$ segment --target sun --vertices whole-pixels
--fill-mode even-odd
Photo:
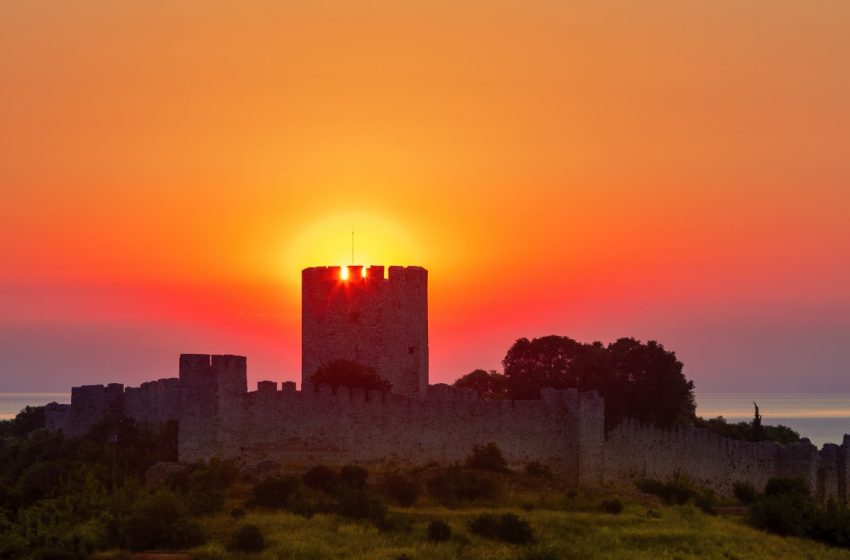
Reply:
[[[345,266],[353,264],[363,266],[361,273],[364,278],[368,278],[368,265],[399,265],[422,264],[422,252],[419,245],[407,229],[389,218],[370,212],[342,212],[319,217],[305,224],[298,234],[288,241],[281,266],[285,277],[295,283],[300,283],[300,273],[303,268],[314,266]],[[344,267],[341,271],[341,280],[350,279],[350,271]],[[352,231],[354,232],[353,255],[352,261]]]

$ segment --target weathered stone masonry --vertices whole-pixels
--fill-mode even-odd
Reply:
[[[91,425],[110,411],[120,411],[140,422],[155,426],[171,418],[179,421],[179,460],[192,461],[216,457],[236,459],[251,464],[271,459],[294,468],[320,463],[419,464],[435,461],[445,463],[463,460],[474,445],[495,441],[512,466],[535,460],[557,467],[567,480],[582,486],[625,485],[638,478],[668,479],[683,474],[723,494],[730,494],[733,482],[746,481],[760,489],[773,476],[803,476],[820,498],[847,498],[849,435],[841,445],[826,444],[820,452],[806,440],[786,446],[770,442],[751,443],[724,438],[700,429],[686,427],[662,429],[628,420],[604,435],[604,401],[594,392],[579,393],[575,390],[544,390],[540,401],[481,401],[473,391],[442,385],[430,385],[424,399],[341,388],[334,395],[328,386],[298,392],[294,382],[260,381],[256,391],[247,392],[246,359],[238,356],[181,355],[179,379],[165,379],[125,389],[120,385],[74,387],[71,405],[47,405],[47,426],[72,436],[84,434]]]
[[[474,445],[496,442],[512,466],[536,460],[554,466],[569,481],[581,486],[627,485],[637,478],[667,479],[682,474],[723,494],[729,494],[735,481],[747,481],[760,490],[771,476],[803,476],[821,499],[833,497],[847,500],[850,435],[839,445],[826,444],[820,452],[806,440],[785,446],[769,442],[753,443],[727,439],[696,428],[661,429],[628,420],[604,434],[604,402],[594,391],[583,393],[573,390],[544,390],[539,401],[481,401],[473,391],[428,383],[427,272],[419,267],[391,267],[385,280],[382,267],[371,267],[364,276],[361,267],[350,267],[345,281],[338,267],[304,269],[303,274],[303,354],[302,391],[292,382],[260,381],[256,391],[248,392],[246,357],[226,355],[181,354],[178,379],[162,379],[126,389],[120,384],[74,387],[70,406],[52,403],[46,407],[46,426],[70,436],[84,435],[95,422],[116,411],[152,427],[177,419],[180,461],[226,458],[253,464],[272,459],[288,467],[304,467],[318,463],[421,464],[433,461],[448,463],[463,460]],[[387,395],[340,388],[333,394],[329,387],[311,387],[305,382],[320,365],[336,358],[346,358],[370,365],[393,384],[393,393]]]
[[[372,266],[366,269],[360,266],[347,267],[348,279],[342,282],[340,267],[315,267],[302,270],[302,387],[309,385],[309,379],[320,366],[334,359],[343,358],[373,367],[384,378],[391,382],[394,393],[414,397],[424,397],[428,384],[428,341],[427,272],[424,268],[392,266],[388,268],[388,278],[384,278],[384,266]]]

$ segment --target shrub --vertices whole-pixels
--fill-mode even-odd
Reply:
[[[507,463],[499,447],[494,443],[489,443],[482,446],[475,446],[466,460],[466,467],[498,472],[507,470]]]
[[[240,519],[244,517],[246,513],[244,509],[238,506],[231,509],[230,514],[231,518],[236,519]]]
[[[782,535],[804,536],[809,534],[813,530],[817,513],[815,502],[809,494],[809,488],[807,482],[801,478],[773,478],[768,481],[763,495],[753,502],[750,508],[750,520],[754,527]]]
[[[256,525],[250,524],[243,524],[231,536],[230,548],[238,551],[250,553],[256,553],[262,551],[265,547],[265,542],[261,531]]]
[[[833,546],[850,547],[850,511],[845,504],[837,502],[833,497],[828,502],[825,509],[818,511],[813,520],[813,526],[809,535],[813,539],[821,541]]]
[[[765,489],[765,495],[793,494],[808,495],[810,491],[807,481],[802,478],[797,477],[793,478],[772,478],[768,480]]]
[[[527,544],[533,541],[533,533],[530,526],[526,520],[520,518],[513,514],[504,514],[500,516],[489,514],[481,514],[470,522],[470,530],[474,533],[489,539],[499,540],[513,544]]]
[[[550,480],[554,478],[554,474],[551,468],[547,465],[537,462],[531,462],[525,465],[525,474],[532,477]]]
[[[402,507],[410,507],[416,502],[420,494],[421,490],[419,483],[413,477],[400,473],[392,473],[387,475],[383,482],[383,490],[387,495]]]
[[[602,504],[601,509],[607,513],[615,515],[621,513],[623,510],[623,505],[620,499],[616,498],[605,500]]]
[[[136,502],[124,524],[123,531],[128,547],[134,550],[144,550],[158,548],[172,549],[189,547],[199,545],[205,540],[200,527],[189,515],[188,510],[174,493],[161,489],[155,493],[139,498]]]
[[[428,540],[436,542],[441,542],[448,541],[451,537],[452,531],[450,526],[446,523],[440,520],[434,520],[429,523],[427,530]]]
[[[305,485],[312,488],[321,490],[333,494],[339,489],[340,481],[338,474],[332,469],[324,465],[316,465],[302,475],[302,479]]]
[[[368,519],[374,522],[383,519],[386,515],[387,511],[387,507],[384,501],[378,496],[372,493],[362,490],[350,490],[340,494],[338,504],[337,513],[343,516],[360,519]]]
[[[561,560],[563,557],[560,552],[551,548],[547,548],[540,546],[535,546],[535,547],[527,549],[521,557],[521,560]]]
[[[427,484],[430,493],[441,503],[448,507],[455,507],[460,501],[493,500],[501,496],[501,488],[495,479],[480,473],[468,472],[457,466],[452,466],[429,480]]]
[[[363,489],[367,487],[368,474],[367,470],[362,467],[353,465],[346,465],[342,467],[339,475],[339,479],[342,484],[348,488],[353,489]]]
[[[739,481],[733,484],[733,493],[736,499],[743,505],[750,505],[760,496],[751,483]]]
[[[291,476],[272,476],[263,480],[256,485],[253,490],[253,494],[252,503],[257,506],[275,509],[282,509],[287,507],[300,486],[299,480],[295,477]]]
[[[782,535],[791,536],[805,536],[810,532],[813,526],[815,511],[814,503],[809,496],[795,493],[764,495],[752,504],[750,510],[750,520],[754,527]]]
[[[184,500],[191,513],[198,515],[211,514],[221,510],[224,504],[225,490],[233,481],[236,477],[237,471],[232,463],[213,460],[208,463],[198,463],[190,466],[184,482],[186,492]],[[175,482],[179,484],[179,477],[175,477]]]
[[[690,501],[704,512],[709,513],[715,513],[717,499],[715,494],[710,490],[697,488],[685,477],[677,476],[670,480],[665,482],[652,479],[644,479],[636,481],[636,485],[642,492],[655,495],[662,499],[667,505],[681,505]]]
[[[693,497],[693,504],[705,513],[712,514],[717,514],[717,496],[711,489],[704,489],[696,491]]]
[[[385,393],[390,392],[393,384],[379,376],[374,368],[344,359],[336,359],[321,366],[310,378],[312,385],[317,388],[322,384],[329,384],[335,394],[338,387],[343,386],[351,388],[360,388],[367,391],[376,390]]]

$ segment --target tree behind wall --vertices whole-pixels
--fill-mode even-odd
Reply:
[[[693,383],[684,377],[682,364],[673,353],[654,341],[644,343],[632,338],[622,338],[606,347],[599,342],[584,344],[567,337],[553,335],[530,340],[526,338],[519,339],[508,351],[503,361],[508,399],[539,399],[541,388],[548,387],[559,389],[576,388],[582,391],[597,390],[606,400],[606,429],[610,429],[626,417],[666,426],[693,421],[695,409]]]
[[[386,393],[392,389],[392,384],[379,376],[374,368],[348,360],[338,359],[322,365],[311,378],[312,386],[316,388],[323,384],[329,385],[335,394],[340,386],[362,389],[366,391],[375,390]]]

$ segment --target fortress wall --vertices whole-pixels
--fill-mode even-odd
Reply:
[[[72,388],[71,404],[64,414],[64,419],[61,423],[61,427],[64,434],[69,437],[83,436],[96,423],[110,414],[121,411],[123,404],[123,385],[114,383],[106,386],[102,385],[91,385]]]
[[[181,354],[179,365],[180,403],[180,414],[178,430],[178,453],[181,461],[190,462],[214,456],[215,452],[216,432],[218,428],[218,382],[215,370],[211,366],[211,356],[204,354]]]
[[[170,420],[178,420],[180,411],[180,384],[178,378],[170,378],[142,383],[138,388],[128,387],[124,389],[123,406],[124,414],[142,424],[154,425],[163,424]]]
[[[360,266],[351,266],[348,280],[341,280],[340,267],[315,267],[302,270],[302,388],[309,386],[309,379],[319,367],[332,360],[342,358],[373,367],[384,378],[392,383],[394,393],[424,399],[428,383],[428,346],[427,271],[419,267],[389,267],[388,278],[384,278],[383,267],[371,266],[364,277]]]
[[[604,413],[604,399],[600,398],[595,390],[578,394],[578,412],[569,418],[576,421],[576,431],[579,444],[578,455],[577,476],[582,485],[593,487],[601,486],[604,480],[604,454],[605,448]]]
[[[579,411],[580,401],[577,391],[550,391],[545,399],[537,401],[482,401],[472,392],[437,386],[431,389],[425,401],[392,394],[384,395],[340,388],[335,396],[326,386],[315,392],[257,391],[241,396],[238,415],[229,417],[241,439],[218,438],[215,456],[243,459],[250,464],[271,458],[286,465],[339,464],[347,462],[393,464],[463,461],[475,445],[493,442],[500,447],[509,463],[515,465],[531,461],[545,462],[557,467],[570,481],[581,482],[578,457],[582,444],[579,433],[569,429]],[[601,415],[597,423],[602,426]]]
[[[720,437],[705,430],[688,427],[661,429],[628,419],[609,433],[604,445],[605,482],[622,485],[641,478],[667,480],[683,473],[697,483],[729,496],[735,481],[749,482],[758,490],[762,490],[770,478],[778,476],[801,476],[810,481],[813,491],[817,489],[818,473],[821,463],[817,449],[806,440],[784,446],[771,442],[747,442]],[[837,493],[837,473],[828,484],[829,492]],[[837,469],[831,466],[827,471],[835,473]],[[836,465],[836,455],[831,464]]]
[[[70,419],[70,410],[71,406],[68,404],[60,404],[52,402],[45,406],[45,428],[50,431],[61,431],[67,434],[69,428],[68,424]]]

